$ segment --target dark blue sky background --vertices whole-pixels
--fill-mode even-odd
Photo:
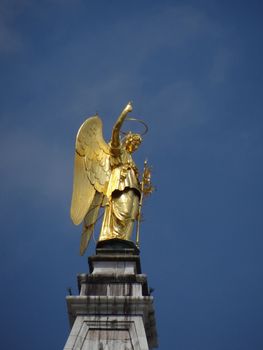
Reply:
[[[141,168],[145,156],[153,166],[153,179],[157,190],[145,204],[142,228],[141,255],[143,272],[147,274],[154,291],[160,349],[193,350],[263,350],[263,253],[262,179],[263,175],[263,122],[262,118],[263,82],[262,1],[157,1],[11,0],[0,0],[0,109],[1,235],[0,256],[1,290],[0,344],[2,349],[39,350],[62,349],[69,332],[65,299],[69,285],[76,294],[76,273],[88,271],[87,259],[78,255],[81,228],[73,226],[69,217],[72,183],[75,134],[83,120],[97,111],[104,121],[105,138],[109,138],[112,125],[119,113],[130,99],[134,103],[134,115],[145,120],[150,128],[136,159]],[[93,243],[87,255],[95,253]]]

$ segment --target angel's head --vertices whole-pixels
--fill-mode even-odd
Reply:
[[[142,138],[140,134],[132,133],[130,132],[125,136],[124,141],[124,146],[127,151],[127,152],[132,153],[137,150],[142,141]]]

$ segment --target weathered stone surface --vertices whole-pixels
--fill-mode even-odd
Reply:
[[[146,339],[143,322],[139,316],[132,316],[128,318],[123,316],[114,316],[103,316],[99,317],[95,316],[78,316],[75,322],[70,335],[66,344],[63,350],[89,350],[93,349],[104,350],[148,350],[149,348]]]
[[[115,275],[113,274],[128,275],[135,274],[136,272],[136,262],[134,261],[93,261],[93,269],[92,274],[94,275],[98,274]]]
[[[132,242],[125,243],[112,240],[112,242],[101,243],[97,250],[97,255],[89,258],[90,274],[82,274],[78,275],[79,295],[66,297],[70,325],[72,328],[64,350],[88,350],[92,349],[101,350],[146,350],[157,347],[157,336],[153,301],[153,297],[149,294],[147,279],[146,275],[141,274],[140,260],[137,249]]]

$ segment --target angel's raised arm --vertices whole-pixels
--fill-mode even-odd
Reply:
[[[112,131],[112,135],[110,145],[111,149],[113,152],[114,154],[114,151],[118,152],[117,150],[121,149],[120,148],[120,130],[123,123],[128,113],[132,111],[132,106],[130,101],[125,108],[124,108],[116,122],[114,126]]]

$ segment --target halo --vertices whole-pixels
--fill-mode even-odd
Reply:
[[[142,136],[146,134],[148,131],[148,127],[146,123],[142,120],[134,117],[129,117],[124,120],[126,121],[135,121],[141,124],[142,126],[143,124],[144,129],[142,133],[137,133],[140,134]],[[126,135],[130,132],[121,131],[121,133],[124,135]]]

